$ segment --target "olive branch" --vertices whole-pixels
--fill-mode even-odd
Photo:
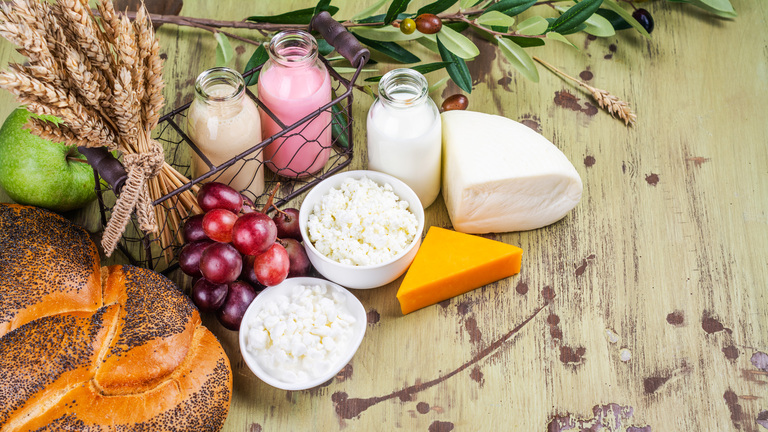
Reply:
[[[461,90],[471,94],[473,81],[467,63],[479,55],[479,48],[466,34],[471,32],[498,48],[507,62],[523,76],[534,82],[539,82],[539,72],[533,59],[525,49],[553,42],[575,46],[566,36],[582,32],[597,37],[612,37],[619,31],[632,29],[649,39],[653,24],[647,11],[636,8],[630,0],[619,0],[635,9],[633,14],[616,0],[580,0],[575,2],[563,0],[438,0],[408,12],[411,0],[380,0],[348,19],[336,19],[363,44],[375,52],[422,73],[446,69],[449,77]],[[335,16],[339,9],[329,0],[320,0],[314,8],[307,8],[269,16],[251,16],[242,21],[220,21],[208,19],[158,15],[150,15],[151,20],[158,24],[166,23],[200,28],[214,33],[217,41],[217,64],[227,64],[235,55],[229,39],[235,39],[258,46],[246,65],[246,71],[262,64],[269,58],[262,43],[227,32],[222,28],[253,29],[266,36],[273,32],[291,29],[307,29],[312,17],[323,10]],[[588,89],[603,108],[629,125],[634,123],[635,115],[627,104],[604,90],[597,92]],[[734,18],[736,14],[728,0],[666,0],[691,4],[721,17]],[[425,62],[408,49],[411,43],[418,43],[439,56],[439,61]],[[329,57],[334,48],[321,39],[319,43],[320,52],[330,61],[343,61],[341,57]],[[356,68],[339,63],[335,69],[340,73],[353,73]],[[434,17],[431,25],[418,26],[418,19],[425,16]],[[557,17],[542,17],[541,9],[560,13]],[[558,68],[546,68],[560,76],[569,77]],[[377,82],[382,76],[374,76],[364,79],[368,83]],[[373,96],[370,84],[358,88]],[[259,75],[253,74],[247,85],[254,85]],[[518,20],[523,12],[532,12],[526,18]],[[624,109],[616,111],[615,104],[621,104]],[[413,30],[414,19],[417,24]]]

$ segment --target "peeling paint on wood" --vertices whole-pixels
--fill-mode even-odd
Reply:
[[[763,428],[768,429],[768,411],[764,410],[759,413],[756,420],[757,424],[758,424],[763,427]]]
[[[538,133],[542,133],[539,117],[532,114],[524,114],[519,121],[526,126]]]
[[[634,409],[630,406],[624,406],[613,403],[603,405],[598,405],[593,408],[593,417],[588,419],[583,419],[571,414],[557,415],[550,421],[547,428],[547,432],[586,432],[590,431],[613,432],[652,432],[651,426],[647,425],[643,426],[636,426],[633,421]]]
[[[684,313],[681,311],[675,310],[677,311],[672,312],[667,315],[666,320],[669,324],[676,326],[682,326],[684,323]]]
[[[753,354],[750,359],[750,363],[758,369],[765,372],[768,372],[768,355],[764,352],[758,351]]]
[[[598,112],[598,107],[589,102],[584,102],[584,107],[581,106],[579,98],[566,90],[565,90],[555,92],[554,103],[558,106],[572,111],[581,112],[590,117],[595,116]]]
[[[429,427],[428,432],[450,432],[454,430],[454,424],[450,422],[438,421],[434,421]]]

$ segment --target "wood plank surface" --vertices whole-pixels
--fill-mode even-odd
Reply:
[[[530,52],[633,104],[639,119],[632,129],[598,109],[589,95],[539,66],[540,84],[531,83],[514,70],[496,49],[477,39],[482,54],[469,64],[474,83],[469,109],[507,116],[538,130],[566,154],[584,180],[582,201],[565,219],[546,228],[486,236],[524,248],[522,273],[403,317],[395,296],[400,280],[378,289],[353,291],[368,310],[367,334],[353,360],[336,378],[314,390],[290,392],[275,389],[257,379],[242,362],[235,332],[226,331],[210,316],[203,320],[220,339],[230,357],[234,373],[234,394],[225,431],[383,430],[436,431],[740,431],[768,431],[768,360],[768,304],[768,43],[768,2],[733,0],[739,15],[735,20],[718,19],[690,6],[659,1],[639,3],[654,15],[656,26],[649,41],[630,31],[592,41],[581,34],[568,37],[579,49],[552,41]],[[157,30],[165,58],[165,93],[169,109],[191,100],[196,74],[214,65],[215,41],[207,31],[165,24]],[[314,6],[311,0],[258,1],[146,1],[151,9],[188,16],[232,20]],[[356,143],[353,169],[366,167],[364,116],[373,100],[356,91],[354,110]],[[427,225],[451,227],[441,197],[426,211]],[[94,206],[67,216],[96,232],[100,226]],[[374,1],[333,0],[341,17],[349,17]],[[233,67],[242,70],[255,46],[233,41],[237,55]],[[4,117],[17,105],[6,91],[0,94],[0,116]],[[5,40],[0,45],[2,62],[21,59]],[[415,43],[408,47],[425,60],[436,61],[436,56]],[[432,95],[438,103],[458,89],[451,84]],[[263,41],[257,32],[237,31],[239,35]],[[377,57],[381,71],[396,67]],[[431,83],[445,76],[443,71],[430,74]],[[0,190],[0,201],[10,200]]]

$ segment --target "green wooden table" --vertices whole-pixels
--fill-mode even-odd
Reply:
[[[236,333],[223,329],[211,316],[204,319],[228,352],[234,371],[233,399],[225,431],[378,430],[492,430],[551,431],[587,429],[598,422],[610,431],[765,431],[768,406],[768,366],[757,362],[768,349],[768,102],[768,2],[734,0],[739,17],[734,20],[719,19],[686,5],[656,1],[641,4],[655,16],[656,27],[649,41],[628,30],[610,38],[591,40],[581,34],[568,37],[579,49],[552,42],[529,51],[634,105],[639,123],[630,129],[597,108],[589,95],[539,66],[541,81],[536,85],[519,75],[494,48],[477,39],[482,54],[469,64],[474,83],[469,109],[507,116],[541,132],[568,156],[585,182],[582,202],[564,220],[540,230],[489,236],[525,249],[521,274],[403,317],[395,296],[400,280],[376,290],[354,291],[369,312],[367,336],[350,364],[333,381],[313,390],[288,392],[269,387],[253,375],[241,360]],[[207,31],[166,24],[158,30],[165,61],[166,96],[169,109],[191,100],[196,74],[214,65],[215,40]],[[147,4],[157,13],[230,20],[314,6],[314,1],[156,1]],[[427,225],[451,226],[441,197],[427,211]],[[364,121],[353,125],[358,145],[352,168],[366,167]],[[94,231],[100,227],[95,206],[67,216]],[[232,66],[242,71],[255,46],[233,40],[236,56]],[[334,1],[346,18],[373,2]],[[373,100],[363,93],[356,93],[354,116],[361,120]],[[8,92],[0,93],[0,116],[6,116],[16,105]],[[438,103],[458,89],[451,83],[431,95]],[[20,58],[4,40],[0,52],[3,61]],[[437,61],[436,56],[415,43],[409,48],[426,60]],[[256,31],[235,31],[242,37],[264,40]],[[396,67],[379,57],[381,71]],[[446,75],[442,71],[428,76],[433,83]],[[135,1],[123,1],[119,8],[135,7]],[[125,261],[119,255],[106,263]]]

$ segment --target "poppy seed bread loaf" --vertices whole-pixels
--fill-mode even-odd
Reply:
[[[152,271],[130,266],[100,267],[98,252],[86,232],[56,214],[38,208],[0,204],[0,432],[23,431],[220,431],[228,413],[232,387],[232,376],[229,361],[215,336],[202,326],[199,314],[191,302],[171,281]]]

